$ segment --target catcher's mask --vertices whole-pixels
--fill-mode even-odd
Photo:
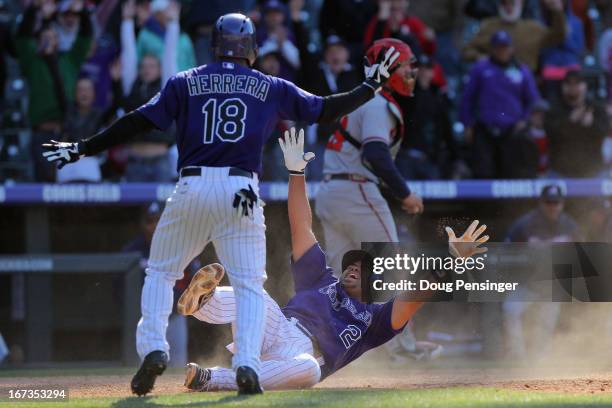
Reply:
[[[409,46],[401,40],[390,38],[384,38],[376,41],[370,46],[366,52],[366,58],[370,64],[375,63],[381,52],[385,52],[392,47],[396,50],[400,52],[400,56],[394,63],[392,68],[401,65],[409,64],[413,69],[417,67],[418,62],[413,52]],[[410,79],[400,75],[398,72],[394,72],[390,77],[387,84],[391,90],[401,95],[406,96],[411,96],[414,88],[414,78]]]

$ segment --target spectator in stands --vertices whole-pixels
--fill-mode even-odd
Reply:
[[[440,62],[444,70],[445,74],[451,76],[458,75],[460,71],[460,64],[459,45],[462,40],[462,33],[464,18],[463,10],[464,6],[464,1],[458,0],[411,0],[409,7],[410,12],[423,21],[424,24],[434,30],[436,41],[436,48],[435,59]]]
[[[550,107],[549,103],[545,100],[539,100],[532,107],[526,127],[520,129],[513,135],[508,147],[509,151],[508,153],[514,157],[514,165],[509,170],[508,178],[535,178],[539,176],[545,176],[549,169],[549,139],[544,126],[545,115],[549,111]]]
[[[349,61],[350,56],[349,51],[344,41],[336,35],[332,35],[325,40],[324,47],[321,54],[315,54],[308,51],[307,44],[298,41],[300,48],[300,57],[302,61],[302,84],[304,88],[313,93],[319,95],[324,96],[353,89],[362,79],[363,73],[352,65]]]
[[[21,23],[18,28],[16,40],[16,48],[21,70],[29,85],[29,108],[28,115],[30,123],[34,130],[31,143],[35,166],[34,173],[37,181],[53,181],[55,173],[52,165],[42,158],[41,144],[59,136],[64,118],[69,104],[75,94],[75,87],[80,68],[90,48],[92,33],[91,23],[87,9],[83,8],[81,3],[74,3],[79,7],[72,10],[80,14],[78,35],[71,48],[65,52],[58,52],[58,33],[53,27],[52,18],[56,11],[55,4],[52,0],[40,0],[34,2],[26,9]],[[42,21],[40,28],[36,29],[37,19]]]
[[[286,173],[286,169],[284,165],[283,154],[277,139],[282,137],[284,131],[290,128],[291,123],[283,120],[279,120],[275,128],[264,146],[264,156],[268,159],[263,161],[263,169],[261,179],[265,181],[279,181],[283,180]],[[278,76],[281,70],[281,62],[282,56],[276,51],[268,50],[264,50],[264,53],[259,53],[256,65],[257,69],[268,75]]]
[[[468,83],[466,84],[460,109],[460,118],[466,129],[465,133],[467,141],[472,143],[472,166],[476,178],[500,178],[509,173],[513,164],[513,158],[504,150],[504,144],[514,132],[524,127],[533,104],[540,99],[532,73],[526,65],[518,62],[514,56],[514,50],[509,32],[499,31],[491,35],[490,42],[491,56],[474,64],[470,72]]]
[[[436,49],[435,32],[424,24],[422,20],[415,16],[408,14],[408,0],[379,0],[378,15],[370,20],[366,28],[364,39],[364,44],[366,48],[379,38],[392,37],[400,39],[410,45],[414,52],[418,55],[421,51],[428,55],[433,55]]]
[[[192,43],[188,35],[184,33],[179,33],[179,37],[175,47],[168,49],[164,46],[165,42],[166,33],[171,23],[176,23],[178,27],[178,21],[180,14],[180,6],[178,2],[174,0],[153,0],[151,3],[151,12],[152,14],[138,34],[137,47],[138,60],[140,61],[147,55],[152,55],[161,61],[164,57],[164,53],[169,52],[173,53],[176,66],[176,71],[183,71],[195,67],[196,65],[195,55]]]
[[[294,20],[294,29],[302,63],[301,78],[301,87],[315,94],[324,96],[339,92],[348,91],[362,81],[363,71],[354,67],[350,62],[350,52],[345,42],[338,35],[332,35],[325,40],[322,53],[312,53],[308,48],[307,33],[301,22]],[[328,139],[335,130],[336,124],[331,124],[317,124],[316,129],[316,136],[313,134],[309,148],[322,157]],[[322,174],[323,160],[318,163],[313,162],[309,168],[309,175],[317,180]]]
[[[75,93],[75,103],[69,107],[64,124],[62,141],[69,142],[76,142],[91,135],[96,133],[102,125],[103,113],[101,110],[94,107],[95,95],[95,87],[93,81],[88,78],[82,78],[77,81]],[[83,157],[82,160],[65,166],[57,171],[57,182],[97,182],[101,181],[101,175],[99,163],[97,157]]]
[[[83,65],[81,69],[81,76],[91,78],[95,85],[96,100],[94,105],[103,110],[107,109],[111,106],[112,86],[112,81],[110,72],[113,64],[117,59],[119,55],[119,51],[118,41],[107,26],[115,9],[118,9],[119,0],[101,0],[93,12],[94,30],[94,39],[88,59]]]
[[[122,8],[123,20],[121,28],[121,75],[120,82],[116,80],[114,85],[116,102],[124,111],[130,111],[145,103],[160,91],[162,82],[162,72],[165,81],[176,72],[176,59],[172,51],[179,40],[178,13],[176,8],[172,9],[172,19],[168,18],[163,47],[167,52],[163,52],[164,59],[160,65],[160,61],[155,55],[144,55],[137,65],[136,48],[136,43],[134,31],[134,20],[136,11],[134,1],[127,1]],[[169,157],[169,147],[175,142],[174,132],[154,130],[140,136],[129,145],[129,156],[125,176],[127,181],[154,182],[168,182],[173,180],[176,175]]]
[[[604,107],[600,104],[587,99],[588,86],[583,71],[571,71],[566,74],[562,84],[562,98],[554,104],[546,119],[546,131],[550,139],[550,157],[552,170],[560,175],[568,177],[591,177],[603,170],[602,144],[608,133],[608,120]]]
[[[565,0],[564,8],[568,25],[566,40],[556,46],[543,49],[540,56],[540,67],[542,80],[544,81],[544,95],[549,99],[553,99],[558,97],[560,93],[560,84],[568,70],[575,70],[580,68],[582,57],[585,50],[585,40],[584,36],[583,25],[580,19],[574,15],[571,9],[570,0]],[[545,9],[543,13],[543,18],[546,24],[550,24],[552,18],[550,10]]]
[[[99,37],[94,40],[89,57],[81,67],[81,75],[92,79],[95,87],[96,100],[94,104],[97,108],[106,109],[111,105],[112,83],[110,72],[111,67],[118,57],[119,53],[118,47],[111,35],[102,32]]]
[[[595,35],[595,28],[591,17],[592,3],[596,5],[597,1],[585,0],[569,0],[567,5],[571,10],[572,14],[576,16],[581,22],[581,27],[583,31],[583,36],[585,40],[585,46],[588,51],[592,51],[596,40]],[[611,25],[604,25],[601,27],[608,27]],[[608,2],[610,0],[604,0]]]
[[[173,354],[170,363],[170,367],[183,367],[187,364],[188,340],[188,329],[186,317],[176,312],[176,305],[179,298],[182,293],[187,287],[194,273],[202,266],[198,258],[196,258],[185,269],[183,278],[177,281],[174,287],[173,311],[169,319],[167,331],[167,339]],[[141,254],[141,266],[143,271],[147,266],[153,234],[162,214],[163,203],[154,202],[144,208],[141,216],[140,227],[141,231],[135,238],[123,247],[123,252],[137,252]]]
[[[352,64],[361,65],[363,56],[365,52],[363,45],[363,30],[358,28],[366,27],[377,11],[377,0],[324,0],[319,15],[319,30],[322,38],[327,38],[333,35],[337,35],[345,41],[350,51]]]
[[[84,8],[83,0],[59,0],[57,4],[58,11],[57,16],[53,23],[53,27],[56,31],[58,36],[58,48],[59,52],[64,52],[70,50],[77,36],[78,29],[80,24],[80,10]]]
[[[599,64],[602,68],[604,72],[606,78],[607,86],[607,96],[609,101],[612,101],[612,28],[609,28],[605,31],[604,31],[600,38],[598,48],[598,56]]]
[[[379,14],[371,20],[367,26],[364,38],[364,44],[367,49],[375,40],[388,37],[396,38],[408,44],[418,58],[423,54],[430,56],[434,54],[436,49],[435,33],[432,29],[427,27],[419,18],[408,14],[408,0],[379,0]],[[446,87],[447,83],[442,67],[436,62],[434,66],[434,76],[433,83],[440,87]],[[403,105],[399,99],[400,105]]]
[[[612,27],[612,0],[594,0],[595,5],[598,11],[600,20],[600,27]]]
[[[419,69],[413,98],[409,98],[409,104],[405,110],[405,130],[401,149],[396,159],[397,166],[403,176],[409,180],[430,180],[442,178],[443,171],[448,175],[452,170],[452,164],[457,158],[457,151],[452,131],[450,116],[450,102],[445,92],[433,83],[434,71],[433,61],[428,56],[421,56]],[[447,169],[442,167],[448,162]]]
[[[550,287],[545,283],[536,282],[511,293],[503,304],[505,335],[510,356],[515,359],[536,358],[545,357],[559,317],[560,303],[550,302],[528,302],[522,301],[532,293],[544,296],[547,289],[550,293]],[[582,235],[577,224],[571,216],[564,212],[564,196],[560,187],[556,185],[545,185],[542,190],[539,204],[537,208],[522,216],[511,225],[506,240],[508,242],[527,242],[534,246],[545,245],[555,242],[573,242],[582,240]],[[534,333],[534,340],[528,349],[524,334],[524,321],[528,315],[530,321],[537,322],[532,329]]]
[[[515,46],[516,58],[521,62],[525,64],[533,71],[537,69],[539,56],[542,49],[560,44],[566,39],[567,31],[566,25],[567,21],[563,9],[562,0],[542,0],[546,7],[550,12],[551,26],[546,26],[537,20],[527,19],[521,19],[522,7],[522,0],[501,0],[499,7],[499,16],[488,18],[482,21],[479,31],[463,50],[462,55],[465,60],[472,62],[488,55],[490,47],[490,39],[493,33],[503,30],[509,33]]]
[[[292,81],[296,79],[296,74],[300,67],[300,56],[299,51],[295,44],[295,37],[292,31],[288,28],[286,18],[288,11],[286,6],[278,0],[267,0],[262,7],[262,20],[257,30],[257,37],[260,53],[266,53],[274,52],[280,55],[280,68],[279,77]]]

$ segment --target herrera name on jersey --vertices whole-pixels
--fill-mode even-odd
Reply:
[[[204,74],[195,76],[187,77],[187,81],[188,91],[190,96],[195,96],[207,94],[231,94],[240,93],[248,95],[265,102],[270,86],[270,82],[258,78],[253,76],[226,74]]]

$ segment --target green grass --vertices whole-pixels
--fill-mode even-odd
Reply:
[[[135,397],[123,398],[72,398],[66,403],[39,402],[21,402],[8,405],[0,402],[1,407],[8,406],[19,408],[64,406],[84,408],[105,407],[121,408],[144,407],[264,407],[344,407],[355,408],[366,407],[473,408],[532,407],[536,408],[555,407],[571,408],[586,407],[612,407],[612,395],[576,395],[536,392],[509,391],[492,388],[446,388],[444,389],[398,390],[377,390],[373,389],[357,390],[309,390],[301,391],[269,392],[261,396],[239,398],[233,393],[190,393],[140,398]]]

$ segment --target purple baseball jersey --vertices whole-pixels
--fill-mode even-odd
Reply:
[[[322,98],[311,94],[282,79],[266,75],[256,70],[240,65],[227,62],[217,62],[181,72],[169,79],[162,91],[144,105],[137,109],[160,130],[166,130],[175,121],[179,157],[178,169],[188,166],[226,167],[232,166],[261,173],[263,146],[279,119],[284,119],[314,123],[320,115],[323,102]]]
[[[393,300],[383,304],[366,304],[351,298],[344,290],[339,280],[333,277],[332,269],[327,267],[324,253],[317,242],[298,260],[292,266],[296,294],[283,309],[285,316],[294,317],[316,337],[325,362],[321,369],[322,379],[348,364],[369,350],[387,342],[401,331],[392,329],[391,320]]]

